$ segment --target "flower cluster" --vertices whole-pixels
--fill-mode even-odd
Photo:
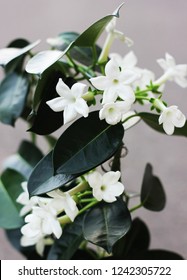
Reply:
[[[168,80],[176,82],[181,87],[187,87],[187,64],[182,64],[176,65],[174,58],[166,52],[166,58],[157,60],[158,63],[164,71],[164,74],[155,81],[155,75],[151,70],[139,68],[137,65],[138,60],[133,51],[131,51],[123,57],[116,53],[109,53],[110,48],[112,43],[115,38],[119,38],[123,41],[127,40],[123,33],[115,29],[116,17],[107,25],[106,29],[108,36],[98,61],[99,64],[105,62],[104,75],[100,75],[89,79],[89,81],[96,91],[96,94],[102,94],[102,107],[99,113],[100,120],[105,119],[108,124],[114,125],[125,120],[127,115],[130,111],[132,106],[137,100],[147,104],[151,103],[156,104],[157,96],[156,98],[155,93],[160,94],[159,100],[161,97],[161,92],[164,88],[164,85]],[[60,79],[56,87],[56,91],[60,97],[47,101],[47,103],[54,112],[64,111],[64,123],[70,122],[76,118],[78,113],[86,118],[89,113],[89,107],[86,101],[86,92],[84,93],[86,85],[78,82],[73,85],[71,89]],[[183,127],[186,119],[183,113],[174,105],[169,107],[163,106],[155,106],[161,113],[159,120],[159,125],[163,124],[164,131],[169,135],[174,134],[174,127]]]
[[[29,199],[29,195],[27,187],[27,182],[22,183],[23,192],[17,197],[17,202],[23,205],[20,211],[20,215],[25,217],[25,224],[21,229],[22,236],[21,241],[21,246],[28,246],[35,245],[39,255],[43,255],[45,246],[53,243],[52,235],[59,240],[63,232],[62,226],[69,222],[73,222],[77,215],[83,211],[77,207],[84,201],[79,198],[85,195],[84,194],[85,190],[91,189],[92,198],[91,196],[90,201],[96,203],[102,200],[109,203],[116,201],[116,197],[120,196],[124,191],[124,186],[119,180],[121,175],[119,171],[115,172],[111,171],[106,173],[103,175],[97,171],[85,175],[86,181],[76,187],[69,192],[63,192],[59,189],[54,190],[46,194],[49,197],[44,197],[34,196]]]

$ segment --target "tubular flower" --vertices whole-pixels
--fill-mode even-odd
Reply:
[[[108,103],[115,102],[118,97],[127,102],[132,104],[135,100],[135,95],[131,86],[131,85],[139,76],[137,73],[131,70],[120,70],[120,69],[117,62],[113,59],[112,59],[106,64],[105,69],[105,76],[100,76],[93,78],[89,79],[94,87],[100,90],[103,90],[103,99],[102,103],[104,104]]]
[[[52,204],[54,208],[58,211],[60,211],[64,210],[67,215],[71,220],[71,221],[75,221],[74,220],[77,215],[79,211],[77,207],[75,202],[68,192],[65,193],[59,190],[55,190],[50,192],[49,191],[48,195],[53,198]]]
[[[129,102],[121,101],[117,101],[119,102],[111,103],[104,104],[103,108],[101,109],[99,113],[99,118],[102,119],[100,120],[105,119],[108,124],[114,125],[121,121],[123,114],[124,114],[130,110],[131,106],[132,105],[127,103]]]
[[[56,90],[60,97],[55,98],[46,102],[49,107],[55,112],[59,112],[64,110],[64,124],[65,124],[73,120],[77,117],[78,113],[83,116],[87,117],[89,112],[89,108],[86,102],[82,97],[84,91],[86,87],[86,85],[82,83],[76,83],[72,86],[71,90],[62,80],[63,79],[59,79],[58,84],[57,82]]]
[[[163,124],[163,128],[165,132],[169,135],[172,135],[174,132],[175,127],[179,127],[180,128],[184,126],[186,121],[186,119],[183,113],[179,110],[177,106],[169,106],[171,107],[166,107],[161,114],[159,118],[159,124]]]
[[[157,61],[158,63],[164,71],[164,75],[159,78],[155,83],[156,84],[162,84],[166,82],[168,80],[176,82],[178,85],[184,88],[187,87],[187,64],[182,64],[176,65],[175,59],[169,54],[167,53],[166,52],[165,59],[158,59]]]
[[[122,183],[119,182],[119,179],[121,175],[122,174],[118,171],[115,172],[111,171],[106,173],[102,176],[99,172],[96,171],[88,175],[88,182],[90,186],[93,190],[93,196],[99,201],[103,200],[110,203],[116,201],[116,197],[120,196],[123,192],[124,191],[124,187]]]

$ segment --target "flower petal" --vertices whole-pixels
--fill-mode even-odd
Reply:
[[[90,81],[94,87],[100,90],[104,90],[111,86],[111,83],[106,76],[98,76],[100,77],[95,77],[90,79]]]
[[[107,78],[112,79],[118,78],[120,74],[120,69],[118,63],[114,60],[116,59],[110,59],[108,63],[106,64],[105,69],[105,73],[107,77]]]
[[[56,90],[58,94],[62,97],[69,98],[69,97],[71,93],[71,91],[68,86],[64,83],[62,79],[60,78],[56,86]]]
[[[80,114],[85,117],[87,117],[89,112],[89,108],[85,100],[81,98],[77,98],[77,99],[74,105],[76,111]]]
[[[116,183],[119,179],[121,175],[122,174],[118,171],[114,172],[115,171],[110,171],[108,172],[103,175],[103,184],[106,185],[112,185]]]
[[[64,110],[64,109],[68,104],[67,100],[62,97],[58,97],[56,98],[55,98],[46,102],[47,105],[55,112],[60,112]]]
[[[72,86],[71,91],[72,95],[77,98],[77,97],[81,97],[83,95],[84,91],[87,86],[86,84],[80,83],[76,83]]]
[[[64,124],[65,124],[72,121],[77,117],[77,113],[74,107],[75,106],[71,104],[67,106],[66,106],[64,110]]]

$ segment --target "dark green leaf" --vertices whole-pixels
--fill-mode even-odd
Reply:
[[[80,175],[76,174],[78,175],[70,175],[62,174],[54,175],[54,171],[52,161],[52,151],[42,159],[37,165],[33,171],[29,179],[28,184],[28,190],[31,196],[32,195],[37,195],[45,193],[57,188],[58,188],[69,182]]]
[[[4,171],[1,177],[0,184],[0,214],[1,212],[0,219],[0,227],[7,229],[12,229],[20,227],[23,223],[22,219],[19,215],[19,211],[21,207],[16,201],[17,198],[22,191],[21,184],[24,180],[24,179],[20,174],[15,171],[8,169]]]
[[[88,66],[92,64],[93,62],[93,51],[91,47],[81,47],[73,46],[69,51],[70,57],[81,63]],[[74,32],[63,32],[65,33],[61,33],[59,36],[63,41],[64,43],[60,49],[63,51],[65,50],[70,43],[74,41],[78,38],[79,34]],[[96,54],[98,58],[101,52],[101,48],[100,47],[96,45],[95,47],[96,49]]]
[[[29,83],[28,79],[26,75],[19,75],[15,73],[10,73],[12,74],[7,75],[0,85],[0,121],[6,124],[14,125],[14,124],[16,120],[21,114],[24,108],[25,102],[29,87]]]
[[[20,146],[18,150],[17,154],[11,156],[6,160],[4,164],[5,168],[9,168],[16,171],[21,174],[28,180],[29,177],[32,171],[36,164],[40,161],[43,156],[41,152],[35,145],[30,142],[26,141],[23,141]]]
[[[53,157],[54,167],[55,173],[73,174],[82,173],[92,169],[101,164],[113,156],[113,155],[122,143],[124,131],[122,124],[110,125],[105,122],[100,120],[98,114],[98,110],[89,114],[88,118],[81,118],[75,122],[62,134],[57,143],[54,149]]]
[[[43,72],[57,61],[63,57],[66,53],[76,46],[79,47],[92,47],[96,44],[95,43],[99,37],[102,33],[106,26],[111,20],[114,17],[119,17],[119,10],[122,5],[120,5],[120,7],[111,15],[109,15],[101,19],[93,24],[87,29],[79,36],[78,36],[76,40],[70,43],[66,49],[62,52],[58,51],[59,50],[44,51],[39,53],[30,60],[26,66],[26,71],[29,73],[41,75]]]
[[[174,252],[169,251],[160,249],[156,249],[154,250],[150,250],[138,253],[132,256],[130,259],[139,260],[172,260],[183,260],[184,258],[178,254]]]
[[[114,244],[128,232],[130,228],[131,224],[131,217],[127,207],[125,203],[120,200],[115,201],[117,202],[109,203],[102,203],[95,207],[90,209],[85,215],[83,226],[83,232],[85,239],[105,249],[109,253],[111,253],[113,248]]]
[[[24,59],[26,54],[24,54],[14,59],[8,63],[5,67],[5,72],[8,73],[12,72],[13,71],[20,73],[22,71],[23,63]],[[8,47],[9,48],[23,48],[29,45],[29,41],[28,41],[24,39],[20,38],[21,39],[16,39],[9,44]]]
[[[119,11],[122,5],[120,5],[118,9],[111,15],[109,15],[99,20],[93,24],[86,30],[75,40],[74,45],[77,46],[88,47],[92,47],[100,36],[109,22],[111,21],[113,17],[119,17]]]
[[[146,124],[155,130],[162,133],[166,134],[164,130],[163,129],[162,125],[159,125],[158,118],[159,120],[159,115],[148,113],[140,113],[138,114]],[[173,135],[179,136],[183,136],[187,137],[187,121],[184,126],[181,128],[175,128]]]
[[[165,207],[166,199],[165,193],[162,185],[158,177],[154,176],[152,173],[152,166],[149,164],[148,163],[145,169],[143,180],[141,190],[141,202],[145,208],[154,211],[161,211]]]
[[[65,260],[70,260],[78,248],[81,242],[83,241],[82,226],[83,215],[81,215],[76,218],[72,224],[66,225],[63,231],[63,233],[59,240],[55,240],[54,244],[51,248],[49,252],[48,259],[56,260],[58,259]]]
[[[139,252],[141,252],[147,250],[149,246],[150,242],[150,236],[149,231],[146,225],[143,221],[138,218],[135,218],[132,223],[131,228],[127,234],[121,239],[118,241],[114,247],[113,254],[113,258],[118,259],[128,259],[131,255],[135,254],[135,255]]]
[[[56,86],[60,77],[70,88],[75,81],[71,78],[66,78],[64,75],[62,67],[63,67],[62,63],[55,63],[54,65],[45,71],[41,78],[38,82],[35,93],[34,97],[33,106],[33,110],[30,116],[29,121],[33,124],[29,130],[40,135],[45,135],[50,134],[56,130],[63,125],[63,112],[54,112],[46,103],[46,101],[50,100],[58,96],[56,90]]]

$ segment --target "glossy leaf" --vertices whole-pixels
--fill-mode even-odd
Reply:
[[[7,75],[0,85],[0,121],[6,124],[13,125],[18,117],[20,116],[24,108],[27,95],[29,87],[29,83],[28,79],[26,75],[19,75],[15,73],[10,73],[12,74]]]
[[[143,180],[141,190],[141,201],[144,207],[149,210],[156,211],[161,211],[165,207],[166,199],[165,193],[162,185],[161,182],[158,177],[154,176],[152,173],[152,166],[149,164],[148,163],[145,169]]]
[[[34,169],[29,179],[28,184],[28,190],[31,196],[32,195],[39,195],[60,187],[69,182],[80,175],[76,174],[78,175],[72,175],[60,174],[54,175],[54,171],[52,161],[52,151],[44,157],[37,165]]]
[[[180,255],[177,253],[165,250],[159,249],[155,249],[153,250],[149,250],[139,253],[135,254],[132,258],[129,259],[133,260],[131,259],[138,260],[160,260],[158,261],[165,260],[183,260],[184,258]]]
[[[15,59],[12,60],[5,66],[5,70],[6,74],[10,73],[10,72],[14,71],[18,73],[21,73],[22,71],[24,59],[26,55],[26,52],[25,54],[15,58]],[[25,47],[29,45],[29,42],[27,40],[23,39],[19,38],[21,39],[16,39],[11,42],[8,46],[8,48],[18,48],[20,49]]]
[[[88,66],[92,64],[93,62],[93,51],[91,47],[82,47],[72,46],[72,47],[69,51],[70,56],[75,60],[83,64]],[[74,41],[78,38],[79,34],[74,32],[63,32],[65,33],[61,33],[59,36],[62,40],[65,43],[61,46],[60,50],[65,50],[70,43]],[[96,54],[98,58],[101,52],[101,48],[100,47],[96,45],[95,47],[96,49]]]
[[[64,229],[63,228],[63,233],[60,239],[55,240],[55,242],[52,246],[50,250],[48,255],[48,259],[53,260],[61,259],[62,260],[70,260],[78,248],[81,242],[83,241],[82,226],[83,215],[81,215],[76,218],[73,223],[66,225]]]
[[[83,230],[84,238],[90,242],[99,246],[105,249],[109,253],[111,253],[113,248],[114,244],[128,232],[130,228],[131,224],[131,219],[130,214],[126,205],[123,201],[117,200],[116,202],[110,203],[103,203],[91,209],[86,213],[83,224]]]
[[[135,218],[132,222],[132,223],[131,227],[129,231],[123,238],[118,241],[114,247],[113,252],[113,258],[118,259],[128,259],[131,255],[135,255],[140,252],[143,252],[149,248],[150,240],[150,234],[148,229],[146,225],[141,219],[137,218]]]
[[[158,118],[159,120],[159,115],[148,113],[140,113],[138,114],[146,124],[152,128],[157,131],[165,134],[166,135],[165,131],[163,130],[162,125],[159,125]],[[175,128],[173,135],[179,136],[183,136],[187,137],[187,120],[185,124],[182,128]]]
[[[53,158],[55,174],[61,174],[59,173],[67,174],[73,174],[82,173],[92,169],[101,164],[113,156],[113,155],[122,143],[124,132],[123,126],[120,124],[114,125],[110,125],[105,122],[100,120],[98,114],[98,110],[89,114],[88,118],[80,118],[69,127],[61,136],[58,140],[54,149]]]
[[[102,33],[107,24],[110,22],[113,17],[119,17],[119,9],[120,9],[122,5],[120,5],[120,7],[111,15],[109,15],[101,19],[93,24],[80,35],[76,40],[71,42],[63,52],[61,51],[56,50],[44,51],[39,53],[30,60],[28,62],[26,66],[26,70],[28,73],[41,75],[45,70],[61,58],[69,51],[74,47],[76,46],[81,47],[93,47],[96,41]]]
[[[30,142],[26,141],[23,141],[20,145],[20,146],[17,153],[11,156],[4,162],[4,166],[5,168],[9,168],[18,172],[28,180],[29,177],[32,171],[36,164],[40,161],[43,156],[41,152],[35,145]]]
[[[28,45],[23,48],[17,48],[13,47],[0,49],[0,65],[5,66],[11,61],[20,56],[28,52],[35,47],[40,43],[40,40],[38,40],[33,43]]]
[[[26,70],[27,72],[32,74],[36,74],[40,76],[43,72],[56,62],[68,51],[71,46],[70,44],[67,49],[63,52],[56,50],[49,50],[40,52],[34,56],[34,57],[29,60],[26,66]]]
[[[121,7],[124,4],[120,5],[112,15],[109,15],[99,20],[93,24],[78,37],[75,41],[74,45],[78,46],[87,47],[92,47],[100,36],[109,22],[111,21],[113,17],[119,17],[119,11]]]
[[[16,200],[18,196],[22,191],[21,184],[24,180],[24,178],[18,173],[12,170],[8,169],[4,171],[1,177],[0,182],[0,214],[1,212],[0,219],[0,227],[7,229],[12,229],[20,227],[23,223],[22,219],[19,215],[19,211],[21,206],[16,201]]]
[[[29,130],[37,134],[41,135],[45,135],[50,134],[56,130],[63,125],[63,112],[54,112],[45,102],[58,96],[56,90],[56,86],[60,77],[65,81],[65,77],[61,68],[60,64],[56,63],[56,64],[45,71],[45,72],[39,80],[36,89],[34,96],[33,105],[33,109],[29,117],[29,120],[32,124]]]

